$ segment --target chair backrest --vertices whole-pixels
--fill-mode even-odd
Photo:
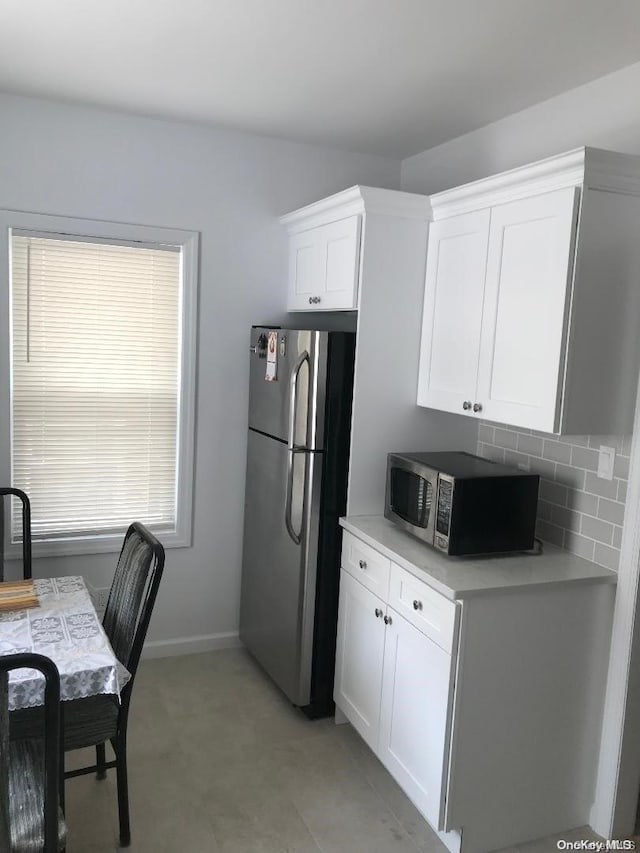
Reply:
[[[103,621],[104,628],[117,658],[127,669],[132,677],[126,688],[130,691],[140,657],[163,571],[165,558],[163,546],[143,524],[134,521],[127,530],[111,587]]]
[[[58,669],[51,659],[42,655],[29,653],[0,656],[0,851],[11,850],[9,790],[9,764],[10,760],[9,741],[8,674],[12,669],[29,668],[40,670],[45,677],[44,728],[44,774],[42,780],[25,780],[25,784],[43,784],[44,816],[44,853],[58,850],[59,828],[60,742],[60,685]],[[20,814],[20,821],[28,820],[30,815]],[[40,816],[35,814],[33,819],[39,822]]]
[[[15,496],[22,502],[22,539],[23,561],[23,578],[26,580],[32,577],[31,529],[31,510],[29,498],[24,491],[11,487],[0,487],[0,497],[2,500],[0,503],[0,581],[4,580],[4,498],[7,496]]]

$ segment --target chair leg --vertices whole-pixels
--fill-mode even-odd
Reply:
[[[127,761],[126,748],[126,736],[121,735],[111,743],[113,743],[116,756],[117,789],[120,831],[120,846],[125,847],[129,846],[131,841],[128,790]]]
[[[96,762],[98,769],[96,775],[97,780],[105,780],[107,775],[105,764],[106,766],[106,756],[105,743],[96,745]]]

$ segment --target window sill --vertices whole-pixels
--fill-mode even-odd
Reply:
[[[32,556],[34,560],[39,558],[84,555],[94,555],[106,553],[119,553],[122,547],[125,531],[121,533],[89,537],[71,537],[64,539],[33,541],[32,546]],[[190,535],[186,535],[179,532],[157,532],[150,528],[158,538],[165,549],[190,547],[192,543]],[[12,543],[5,546],[5,560],[22,560],[22,545]]]

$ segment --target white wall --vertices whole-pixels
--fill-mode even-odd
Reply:
[[[433,193],[583,145],[605,148],[626,153],[640,154],[640,62],[439,146],[406,159],[402,162],[402,189],[413,192]]]
[[[198,230],[201,234],[201,265],[199,307],[199,351],[193,548],[168,550],[166,569],[149,635],[156,642],[237,632],[241,553],[246,431],[248,330],[251,323],[279,320],[285,301],[286,269],[286,239],[277,216],[358,182],[397,189],[400,178],[400,162],[383,158],[341,152],[183,123],[169,122],[30,99],[0,95],[0,208]],[[39,560],[33,569],[36,576],[82,573],[95,588],[110,585],[116,555],[96,556]],[[0,340],[0,369],[7,371],[7,340]],[[1,272],[0,287],[7,287],[5,271]]]

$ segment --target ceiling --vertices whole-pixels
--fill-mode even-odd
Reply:
[[[153,116],[209,123],[256,133],[357,151],[404,157],[436,145],[571,88],[640,60],[640,2],[631,0],[306,0],[2,0],[0,7],[0,91],[106,107]]]

